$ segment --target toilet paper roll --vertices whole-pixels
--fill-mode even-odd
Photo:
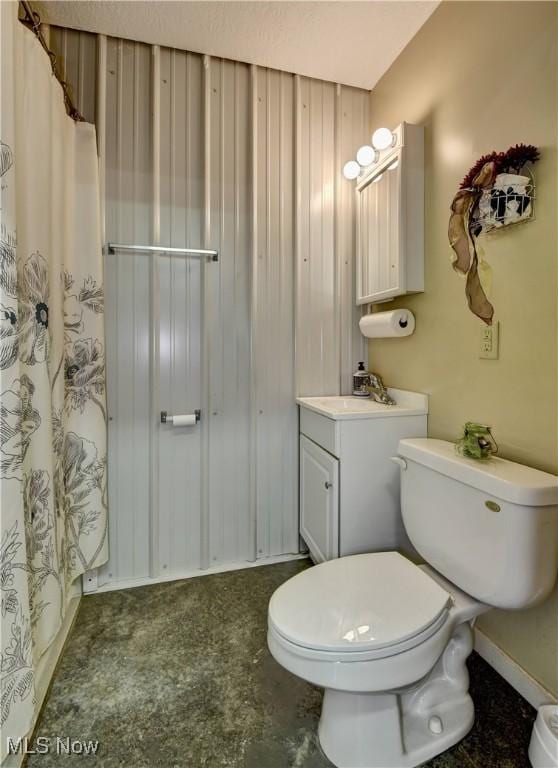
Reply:
[[[396,309],[396,310],[374,313],[363,316],[360,320],[359,325],[361,331],[364,336],[370,338],[404,337],[413,334],[415,327],[415,319],[413,313],[406,309]]]
[[[182,414],[180,415],[175,415],[168,418],[169,422],[171,419],[173,427],[192,426],[196,424],[196,414]]]

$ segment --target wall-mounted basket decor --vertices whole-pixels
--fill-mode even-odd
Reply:
[[[535,186],[531,172],[527,170],[526,175],[503,173],[497,175],[491,188],[484,190],[480,198],[473,224],[481,226],[481,231],[485,233],[511,225],[525,222],[533,218],[534,214]]]
[[[482,284],[479,272],[490,274],[489,266],[484,262],[480,271],[476,240],[481,234],[491,232],[531,220],[534,216],[535,186],[531,167],[540,157],[539,150],[532,145],[519,144],[502,153],[493,152],[480,158],[464,178],[452,202],[448,233],[450,243],[454,251],[453,268],[466,276],[466,294],[470,310],[487,324],[491,326],[494,310]]]

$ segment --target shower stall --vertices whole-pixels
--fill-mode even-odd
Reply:
[[[109,562],[83,579],[86,591],[122,588],[298,555],[298,500],[297,395],[337,394],[350,391],[351,371],[363,354],[354,289],[354,203],[352,186],[344,182],[339,168],[367,136],[368,95],[365,91],[247,64],[98,35],[51,28],[51,43],[59,53],[83,114],[96,123],[98,132],[104,243],[162,247],[161,251],[105,248],[107,383],[109,424]],[[161,421],[161,411],[171,415],[192,414],[199,409],[200,419],[187,427]],[[186,248],[216,251],[218,256],[182,253]]]

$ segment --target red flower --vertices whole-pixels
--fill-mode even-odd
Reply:
[[[463,180],[460,185],[460,189],[472,188],[475,178],[485,164],[489,162],[494,162],[496,173],[503,173],[508,172],[519,173],[523,167],[529,162],[534,163],[538,161],[540,157],[540,151],[533,145],[518,144],[510,148],[505,152],[499,152],[494,151],[481,157],[469,171]]]

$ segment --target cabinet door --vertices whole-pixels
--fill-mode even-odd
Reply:
[[[301,535],[307,544],[314,559],[318,562],[339,557],[339,461],[310,440],[301,435],[300,440],[300,529]]]
[[[378,170],[358,192],[357,198],[358,212],[357,280],[357,303],[361,304],[385,300],[405,292],[401,236],[401,163],[397,156],[391,163]]]

